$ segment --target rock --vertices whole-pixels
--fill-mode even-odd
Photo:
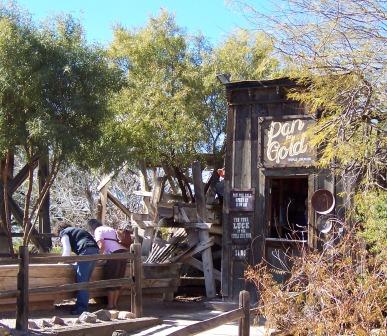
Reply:
[[[79,320],[84,323],[96,323],[97,321],[97,317],[94,313],[84,312],[79,316]]]
[[[53,325],[51,322],[43,319],[40,324],[41,326],[41,328],[51,328]]]
[[[113,332],[112,335],[113,336],[127,336],[128,334],[126,331],[122,330],[117,330]]]
[[[111,318],[112,320],[114,319],[118,319],[118,317],[119,311],[115,310],[109,310],[110,314],[111,314]]]
[[[81,324],[82,323],[79,319],[78,317],[77,319],[73,321],[73,324]]]
[[[111,319],[111,313],[107,310],[102,309],[95,312],[94,313],[97,317],[99,320],[104,321],[110,321]]]
[[[34,321],[28,321],[28,329],[40,329],[40,328],[36,322]]]
[[[124,311],[120,311],[118,315],[118,319],[134,319],[135,317],[135,316],[132,312]]]
[[[5,336],[10,336],[12,335],[10,329],[11,328],[9,328],[5,325],[1,323],[0,324],[0,335]]]
[[[54,324],[65,326],[66,324],[66,322],[61,318],[57,316],[53,316],[52,320],[51,318],[51,323]]]

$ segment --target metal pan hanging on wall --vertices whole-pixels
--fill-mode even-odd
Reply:
[[[320,189],[316,191],[315,191],[311,198],[311,203],[314,210],[319,214],[324,215],[328,214],[333,211],[333,210],[335,206],[335,199],[333,195],[329,190],[324,189]]]
[[[334,221],[334,217],[331,215],[322,215],[317,218],[316,226],[318,231],[324,234],[327,234],[332,229]]]

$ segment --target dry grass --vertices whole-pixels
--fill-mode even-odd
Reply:
[[[267,320],[267,327],[286,332],[282,335],[371,335],[377,328],[379,335],[386,335],[387,290],[386,271],[386,266],[384,258],[370,254],[362,240],[352,231],[346,232],[338,243],[320,252],[303,250],[300,257],[292,257],[293,266],[286,281],[281,284],[274,281],[272,275],[272,269],[264,262],[248,269],[245,276],[255,284],[260,294],[259,314],[263,315]]]

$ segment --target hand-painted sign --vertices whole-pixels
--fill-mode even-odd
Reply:
[[[309,126],[313,124],[313,119],[300,118],[296,119],[287,119],[279,120],[267,119],[262,122],[263,138],[262,158],[264,167],[287,166],[309,166],[313,164],[315,159],[315,155],[306,139],[305,132]]]
[[[251,232],[251,228],[253,224],[253,213],[241,212],[243,213],[230,213],[229,217],[231,237],[232,241],[238,244],[249,243],[252,237]]]
[[[241,260],[245,261],[248,260],[249,254],[249,246],[245,245],[232,245],[232,253],[231,255],[233,260]]]
[[[255,193],[255,189],[248,189],[244,190],[240,189],[232,189],[230,193],[230,210],[245,211],[254,211]]]

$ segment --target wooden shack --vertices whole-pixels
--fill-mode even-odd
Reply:
[[[293,81],[285,78],[275,80],[230,82],[225,84],[228,108],[227,138],[225,164],[225,190],[223,212],[222,285],[221,293],[224,299],[236,300],[239,291],[251,286],[244,281],[244,274],[247,264],[256,264],[264,259],[277,271],[277,281],[283,281],[285,276],[283,270],[290,267],[288,255],[295,255],[304,247],[317,248],[321,233],[316,226],[325,217],[339,214],[343,201],[339,196],[340,182],[329,170],[318,170],[315,166],[317,152],[308,144],[304,133],[315,121],[316,116],[310,114],[297,102],[287,98],[288,91],[302,88]],[[317,213],[311,206],[311,199],[317,190],[322,190],[328,194],[334,195],[335,204],[328,214]]]

